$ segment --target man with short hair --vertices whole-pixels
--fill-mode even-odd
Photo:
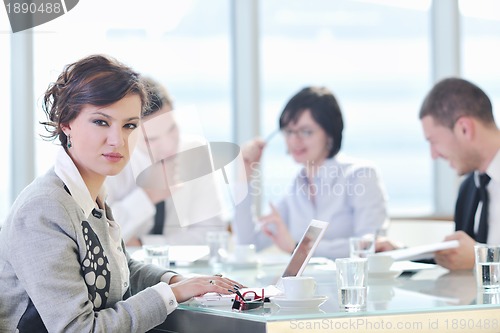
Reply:
[[[471,82],[457,78],[447,78],[437,83],[427,95],[422,105],[419,116],[426,140],[430,143],[432,159],[442,158],[448,161],[460,176],[466,176],[460,187],[455,210],[455,218],[456,232],[446,237],[445,240],[459,240],[459,248],[439,251],[435,253],[435,262],[449,270],[472,269],[474,265],[474,244],[479,243],[500,244],[500,184],[500,132],[494,120],[491,102],[485,92]],[[383,242],[377,246],[379,251],[388,250],[396,246]]]

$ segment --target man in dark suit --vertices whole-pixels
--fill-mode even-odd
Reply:
[[[460,187],[455,210],[455,218],[456,232],[446,237],[445,240],[458,240],[460,244],[458,248],[435,252],[435,260],[439,265],[452,270],[474,268],[474,244],[479,243],[500,243],[500,183],[500,132],[495,123],[490,100],[482,90],[471,82],[456,78],[448,78],[437,83],[427,95],[422,105],[419,115],[426,140],[430,143],[432,159],[442,158],[448,161],[460,176],[467,176]],[[395,247],[391,242],[381,242],[377,247],[378,251],[388,250]]]

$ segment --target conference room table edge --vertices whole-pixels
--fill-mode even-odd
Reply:
[[[450,309],[439,309],[393,312],[369,312],[339,313],[328,316],[300,316],[296,318],[289,318],[277,317],[269,318],[229,312],[226,314],[208,309],[193,308],[181,305],[177,310],[170,314],[165,322],[150,331],[151,333],[196,332],[215,332],[222,333],[227,332],[250,333],[323,332],[391,332],[496,332],[500,332],[500,305],[480,305],[468,306]]]

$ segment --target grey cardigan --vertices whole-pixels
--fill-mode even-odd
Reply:
[[[107,218],[112,218],[109,211],[95,209],[88,218],[52,168],[46,175],[38,178],[21,193],[15,202],[0,232],[0,332],[57,332],[145,332],[162,323],[167,318],[167,306],[159,293],[150,287],[160,282],[161,277],[167,270],[140,263],[128,258],[130,281],[122,282],[117,262],[111,254],[111,243],[109,239]],[[122,283],[128,284],[128,291],[122,296]]]

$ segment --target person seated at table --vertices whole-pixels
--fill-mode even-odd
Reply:
[[[144,81],[149,94],[150,104],[143,114],[143,137],[139,138],[138,146],[131,158],[131,162],[118,175],[107,178],[106,183],[108,202],[114,213],[116,221],[120,224],[125,242],[130,246],[155,243],[165,243],[171,245],[198,245],[206,243],[205,236],[207,232],[227,230],[227,225],[219,214],[213,214],[209,211],[221,206],[218,190],[210,176],[204,180],[197,179],[198,183],[193,186],[184,186],[179,178],[187,178],[183,173],[204,161],[195,160],[189,155],[185,158],[178,152],[201,145],[197,140],[182,140],[173,109],[173,101],[166,89],[154,79],[146,77]]]
[[[36,179],[19,194],[0,232],[0,331],[8,332],[145,332],[164,322],[169,314],[176,309],[178,303],[208,292],[228,294],[235,284],[232,280],[219,276],[202,276],[186,278],[162,267],[144,264],[129,258],[122,244],[119,225],[114,221],[111,210],[106,203],[103,184],[106,177],[120,172],[129,160],[130,152],[129,138],[134,135],[140,123],[141,112],[147,103],[147,96],[138,74],[130,68],[107,56],[91,55],[67,66],[45,93],[43,107],[48,120],[43,123],[48,131],[47,139],[59,139],[61,146],[53,168]]]
[[[483,90],[471,82],[458,78],[447,78],[435,84],[423,101],[419,115],[425,138],[429,142],[432,159],[442,158],[448,161],[460,176],[465,176],[459,190],[454,216],[456,232],[446,237],[445,240],[459,240],[459,247],[435,252],[435,263],[451,270],[470,269],[474,268],[474,247],[475,243],[500,244],[500,173],[500,132],[494,120],[491,101]],[[397,248],[389,239],[376,244],[379,251]]]
[[[386,208],[386,196],[379,176],[375,168],[369,163],[338,154],[342,143],[343,119],[341,110],[334,95],[327,88],[313,86],[302,89],[291,98],[283,109],[279,121],[279,127],[285,138],[288,151],[296,162],[304,166],[293,181],[290,188],[277,205],[271,205],[271,213],[260,218],[262,232],[256,231],[252,215],[252,196],[250,195],[240,204],[236,208],[233,224],[237,242],[244,244],[255,243],[257,248],[262,249],[273,244],[289,254],[293,251],[311,219],[323,220],[330,223],[322,240],[316,249],[315,255],[331,258],[349,257],[349,237],[375,233],[385,228],[388,220]],[[257,167],[266,144],[263,140],[257,138],[245,144],[242,149],[247,180],[251,180],[252,173]],[[287,167],[275,165],[276,168]]]

